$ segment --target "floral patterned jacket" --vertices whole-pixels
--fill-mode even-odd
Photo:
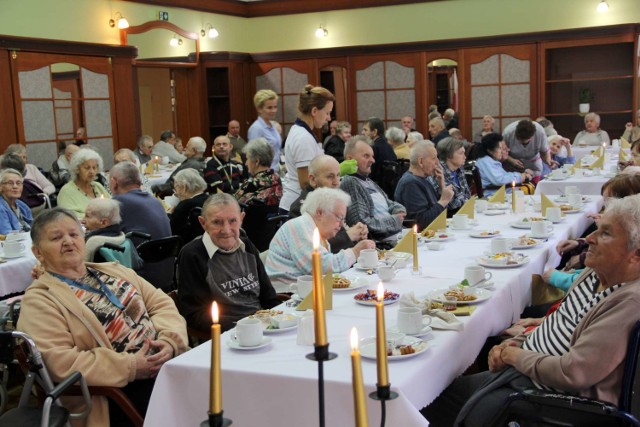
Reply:
[[[269,169],[264,171],[258,172],[255,176],[251,177],[242,183],[234,195],[238,202],[249,205],[257,202],[269,206],[278,206],[282,195],[282,187],[280,179],[273,169]]]

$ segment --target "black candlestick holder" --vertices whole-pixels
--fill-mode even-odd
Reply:
[[[306,355],[307,359],[316,361],[318,364],[318,388],[319,410],[319,423],[320,427],[325,427],[325,414],[324,391],[324,374],[323,365],[324,361],[334,360],[337,356],[337,354],[328,351],[329,347],[328,344],[320,346],[314,344],[314,352]]]
[[[213,414],[215,413],[208,412],[208,419],[201,422],[200,427],[227,427],[232,424],[232,420],[227,418],[223,418],[223,410],[219,413]]]
[[[381,427],[384,427],[386,422],[386,400],[393,400],[397,398],[398,394],[390,390],[390,384],[383,386],[376,384],[377,390],[369,394],[369,397],[374,400],[379,400],[381,404]]]

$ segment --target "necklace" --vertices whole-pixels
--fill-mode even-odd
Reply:
[[[85,191],[74,181],[74,184],[80,192],[88,198],[92,199],[97,197],[96,196],[95,191],[94,192],[93,186],[90,185],[89,187],[91,190],[92,195]]]

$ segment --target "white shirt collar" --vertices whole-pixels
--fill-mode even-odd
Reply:
[[[204,232],[202,237],[202,241],[208,254],[209,259],[210,258],[214,257],[213,256],[220,248],[215,245],[208,233]],[[240,239],[240,243],[239,248],[243,250],[244,252],[245,248],[245,244]]]

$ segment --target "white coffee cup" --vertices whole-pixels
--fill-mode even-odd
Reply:
[[[452,222],[453,228],[461,230],[467,229],[469,227],[468,220],[468,215],[466,214],[457,214],[453,216]]]
[[[475,201],[475,207],[476,211],[480,213],[484,212],[487,208],[488,206],[488,202],[489,201],[480,199]]]
[[[571,194],[579,194],[579,190],[577,186],[567,186],[565,189],[565,193],[567,196]]]
[[[492,273],[484,269],[484,267],[475,265],[471,265],[466,267],[465,268],[464,273],[464,277],[470,285],[474,285],[483,280],[490,280],[492,277]]]
[[[563,169],[566,171],[570,170],[574,165],[570,163],[566,163],[562,166],[562,170]]]
[[[379,277],[382,281],[388,281],[392,280],[395,276],[396,272],[395,268],[390,266],[382,266],[377,268],[377,273]]]
[[[609,168],[609,174],[614,175],[616,175],[618,172],[618,166],[616,165],[611,165]]]
[[[556,169],[552,171],[551,175],[555,178],[561,178],[564,176],[563,173],[562,169]]]
[[[377,264],[378,260],[378,255],[376,249],[364,249],[360,251],[360,255],[358,258],[358,262],[361,267],[366,268],[375,268]]]
[[[601,175],[601,169],[597,167],[593,168],[593,174],[594,176],[598,176]]]
[[[560,222],[562,218],[561,209],[558,207],[548,207],[546,211],[546,217],[549,221],[556,222]]]
[[[416,307],[403,307],[398,309],[397,322],[397,327],[400,332],[404,334],[416,334],[422,331],[426,326],[430,325],[432,320],[430,316],[426,315],[422,315],[421,309]]]
[[[612,145],[615,149],[616,148],[620,147],[620,141],[619,139],[616,139],[612,140]]]
[[[582,196],[579,194],[568,194],[567,196],[567,200],[569,204],[573,206],[574,208],[580,206],[582,203]]]
[[[548,237],[549,232],[549,228],[552,222],[548,221],[534,221],[531,225],[531,237],[536,238],[544,238]]]
[[[11,231],[6,235],[5,242],[10,242],[23,240],[27,234],[22,232],[16,231]]]
[[[17,257],[23,255],[27,246],[23,243],[18,241],[5,241],[3,245],[4,251],[4,255],[7,257]]]
[[[512,240],[508,238],[504,237],[496,237],[491,240],[491,251],[493,254],[502,253],[508,252],[511,248],[512,244]]]
[[[243,347],[254,347],[260,345],[263,339],[263,328],[262,323],[259,319],[253,318],[243,318],[237,322],[235,332],[236,339],[239,345]]]
[[[574,170],[574,177],[581,177],[583,176],[583,172],[581,168],[577,168],[575,169]]]
[[[305,298],[312,290],[313,285],[313,281],[312,276],[308,275],[304,275],[297,278],[297,282],[291,285],[290,286],[291,291],[297,294],[301,298]]]
[[[306,346],[313,345],[314,341],[314,325],[313,310],[308,309],[298,319],[297,339],[296,341],[297,345],[301,345]]]

